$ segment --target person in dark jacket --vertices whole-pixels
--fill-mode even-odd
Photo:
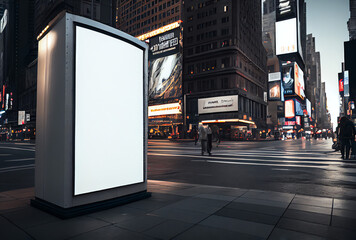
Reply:
[[[340,119],[339,130],[339,137],[341,141],[341,150],[342,158],[345,159],[349,159],[351,146],[355,139],[355,133],[356,133],[354,125],[352,121],[345,117],[343,117]]]

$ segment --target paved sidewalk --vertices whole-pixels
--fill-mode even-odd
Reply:
[[[313,239],[356,239],[356,201],[344,200],[333,198],[323,198],[276,192],[219,187],[150,180],[148,184],[148,191],[152,192],[152,198],[139,201],[111,209],[66,220],[62,220],[29,206],[30,199],[34,197],[34,189],[31,188],[0,193],[0,240],[31,239],[69,239],[86,240],[125,239],[225,239],[296,239],[300,240]]]

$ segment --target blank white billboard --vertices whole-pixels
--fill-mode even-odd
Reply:
[[[143,50],[122,40],[76,25],[75,60],[75,144],[74,185],[74,195],[82,194],[144,182],[144,134],[143,67]]]
[[[294,53],[298,51],[297,32],[297,25],[296,18],[276,22],[276,55],[288,54],[289,53]]]

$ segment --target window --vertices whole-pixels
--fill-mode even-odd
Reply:
[[[223,9],[225,13],[226,12],[228,11],[228,6],[225,5]]]

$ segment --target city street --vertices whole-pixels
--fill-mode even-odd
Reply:
[[[200,145],[193,142],[178,143],[165,140],[150,140],[148,155],[148,179],[197,184],[252,189],[268,190],[282,192],[293,192],[300,194],[329,197],[336,197],[356,200],[356,160],[341,160],[339,152],[334,152],[331,148],[331,139],[310,140],[300,139],[298,140],[251,142],[222,142],[217,148],[215,143],[211,156],[201,156]],[[1,151],[0,158],[0,191],[4,191],[30,187],[34,187],[34,169],[35,145],[22,143],[1,143],[0,147]]]
[[[339,152],[334,152],[331,148],[331,139],[310,140],[300,139],[298,140],[251,142],[222,142],[218,148],[214,147],[212,156],[201,156],[199,145],[195,146],[194,142],[186,143],[175,143],[164,140],[153,140],[149,142],[148,179],[223,186],[278,191],[283,192],[295,192],[299,194],[311,195],[328,197],[335,196],[342,198],[356,199],[356,160],[342,160]]]

